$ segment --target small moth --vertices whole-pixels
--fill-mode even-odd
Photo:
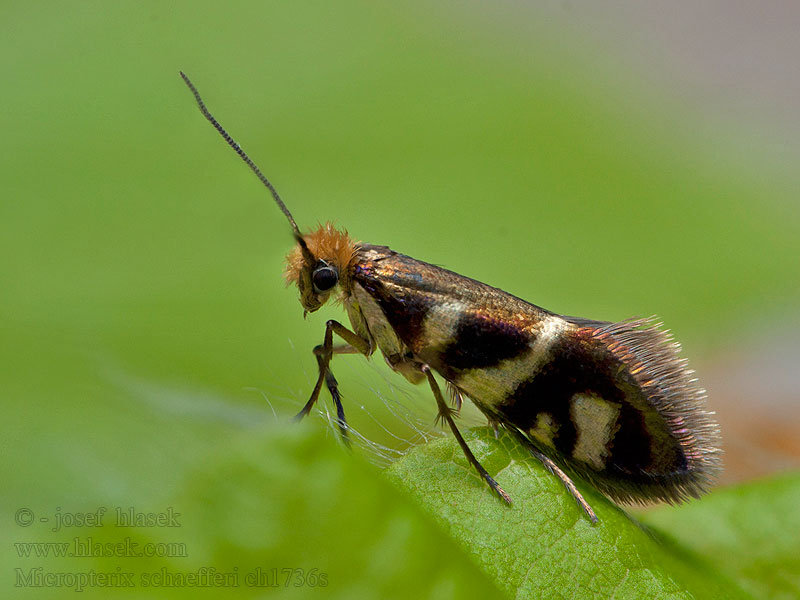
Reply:
[[[413,383],[427,382],[437,404],[439,419],[448,424],[466,457],[493,491],[508,504],[512,500],[476,459],[453,421],[464,397],[469,398],[495,427],[505,428],[560,479],[593,523],[598,519],[565,471],[582,477],[612,499],[621,503],[680,502],[705,492],[721,469],[720,429],[705,406],[705,391],[699,388],[685,359],[679,357],[679,345],[653,318],[610,322],[558,315],[493,287],[381,246],[354,241],[347,233],[328,224],[303,234],[270,181],[208,111],[196,88],[185,74],[181,74],[203,114],[268,189],[291,226],[296,245],[287,257],[285,280],[297,285],[304,314],[313,313],[330,299],[341,301],[351,326],[327,320],[323,343],[313,350],[319,369],[315,386],[298,419],[310,413],[325,384],[333,400],[343,438],[348,439],[345,416],[331,361],[334,355],[359,353],[368,358],[379,349],[390,367]],[[455,408],[448,406],[434,372],[444,381]]]

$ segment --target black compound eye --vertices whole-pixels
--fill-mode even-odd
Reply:
[[[327,291],[334,287],[338,282],[338,273],[335,268],[328,266],[324,266],[315,269],[312,275],[312,280],[315,290],[319,292]]]

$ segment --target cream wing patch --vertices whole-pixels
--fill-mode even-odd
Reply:
[[[455,299],[437,302],[430,306],[423,322],[423,333],[421,338],[425,340],[426,345],[433,347],[437,347],[448,343],[454,336],[460,318],[469,308],[467,304]]]
[[[548,446],[553,447],[553,440],[558,430],[558,425],[554,420],[551,414],[542,412],[538,414],[536,418],[536,425],[528,431],[529,435],[540,442]]]
[[[619,412],[619,405],[607,401],[600,397],[587,394],[575,394],[570,400],[570,414],[577,433],[577,439],[572,453],[572,457],[589,465],[598,471],[602,471],[610,454],[608,445],[619,427],[617,423]]]

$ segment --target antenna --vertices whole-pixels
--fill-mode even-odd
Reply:
[[[293,230],[295,238],[301,246],[304,254],[308,257],[311,255],[292,215],[280,197],[277,191],[272,184],[253,161],[249,157],[239,145],[218,122],[208,110],[198,91],[186,74],[181,71],[180,74],[186,84],[194,96],[200,110],[205,117],[214,127],[220,134],[232,149],[237,153],[256,175],[263,184],[269,190],[278,206],[287,218]]]

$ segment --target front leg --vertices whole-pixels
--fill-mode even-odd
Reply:
[[[334,354],[360,353],[368,357],[372,351],[372,345],[369,341],[362,338],[335,320],[329,320],[326,324],[326,329],[323,344],[315,347],[313,351],[317,359],[319,372],[315,386],[309,399],[301,411],[296,415],[295,419],[299,420],[308,415],[318,399],[324,381],[330,392],[337,410],[337,420],[344,442],[349,443],[346,421],[337,382],[330,369],[330,360]],[[334,332],[347,343],[345,345],[333,346],[333,336]]]

